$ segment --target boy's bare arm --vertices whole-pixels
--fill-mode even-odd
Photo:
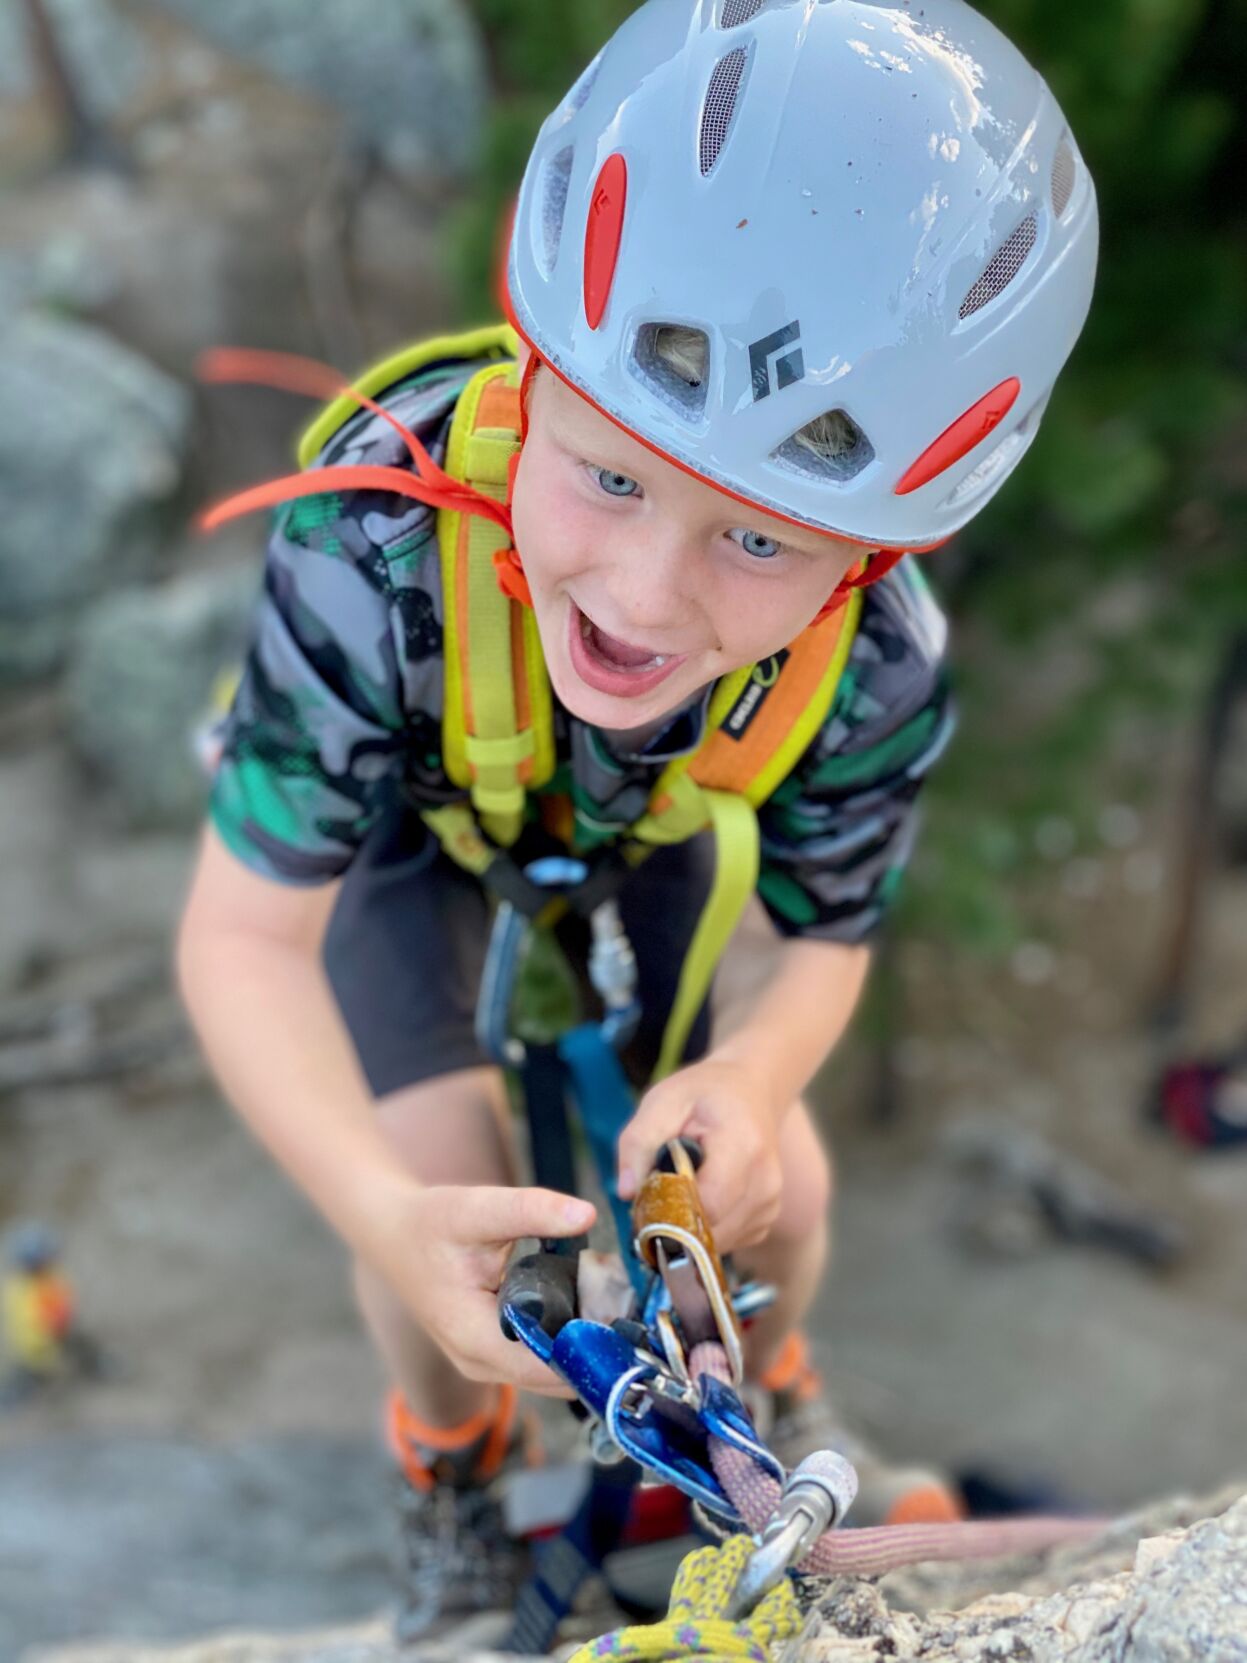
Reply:
[[[179,932],[177,966],[183,998],[223,1092],[256,1135],[350,1245],[367,1254],[379,1198],[388,1191],[398,1195],[411,1184],[381,1134],[367,1088],[319,963],[320,943],[336,897],[338,884],[295,888],[272,883],[243,867],[208,828]]]
[[[592,1223],[594,1208],[542,1190],[449,1187],[427,1188],[402,1164],[379,1128],[374,1105],[320,962],[320,943],[334,900],[334,887],[288,888],[249,872],[208,829],[180,928],[177,964],[182,993],[198,1035],[225,1094],[254,1133],[349,1246],[382,1274],[464,1375],[480,1379],[510,1379],[539,1391],[556,1390],[555,1379],[520,1347],[506,1344],[499,1333],[493,1296],[512,1242],[523,1237],[574,1235]]]
[[[776,967],[748,1013],[710,1054],[716,1060],[737,1063],[764,1082],[773,1111],[780,1117],[797,1101],[844,1033],[858,1003],[870,961],[870,948],[802,938],[785,940],[776,952]]]

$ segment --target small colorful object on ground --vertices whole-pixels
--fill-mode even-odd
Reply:
[[[1232,1148],[1247,1143],[1247,1046],[1224,1057],[1185,1060],[1170,1065],[1158,1080],[1151,1108],[1152,1116],[1178,1139],[1201,1148],[1216,1149]]]
[[[14,1407],[36,1393],[73,1378],[94,1377],[100,1369],[99,1349],[79,1325],[73,1286],[62,1264],[61,1240],[53,1229],[37,1220],[14,1226],[5,1243],[6,1266],[0,1289],[0,1319],[7,1370],[0,1382],[0,1406]]]

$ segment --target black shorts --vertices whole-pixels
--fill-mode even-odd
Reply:
[[[481,885],[446,857],[413,808],[399,805],[375,826],[345,876],[323,945],[327,974],[373,1093],[380,1096],[426,1079],[490,1062],[474,1035],[475,1006],[490,926],[490,907]],[[713,843],[705,834],[686,843],[659,848],[627,878],[619,895],[620,911],[637,959],[643,1019],[622,1060],[634,1084],[643,1085],[653,1071],[688,945],[706,899],[713,874]],[[570,915],[559,929],[559,939],[578,970],[583,966],[588,931],[582,920]],[[704,1005],[691,1029],[684,1055],[686,1062],[705,1053],[709,1036],[708,1007]]]

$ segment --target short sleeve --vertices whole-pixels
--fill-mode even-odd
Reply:
[[[215,828],[235,856],[262,875],[294,885],[325,882],[346,870],[403,770],[402,682],[392,600],[387,589],[333,532],[331,508],[342,506],[333,498],[311,498],[287,510],[269,545],[252,641],[224,735],[224,749],[211,796],[210,815]],[[319,516],[319,535],[308,536],[308,515]]]
[[[853,944],[867,940],[877,931],[894,899],[917,837],[920,788],[951,737],[955,723],[945,664],[946,624],[924,581],[908,559],[868,592],[859,628],[829,719],[787,779],[759,812],[762,846],[758,891],[778,929],[785,934]]]

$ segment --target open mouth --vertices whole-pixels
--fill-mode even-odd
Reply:
[[[611,635],[594,622],[573,602],[570,607],[569,644],[573,666],[582,680],[595,689],[615,696],[636,697],[656,686],[684,661],[687,655],[661,654]]]

